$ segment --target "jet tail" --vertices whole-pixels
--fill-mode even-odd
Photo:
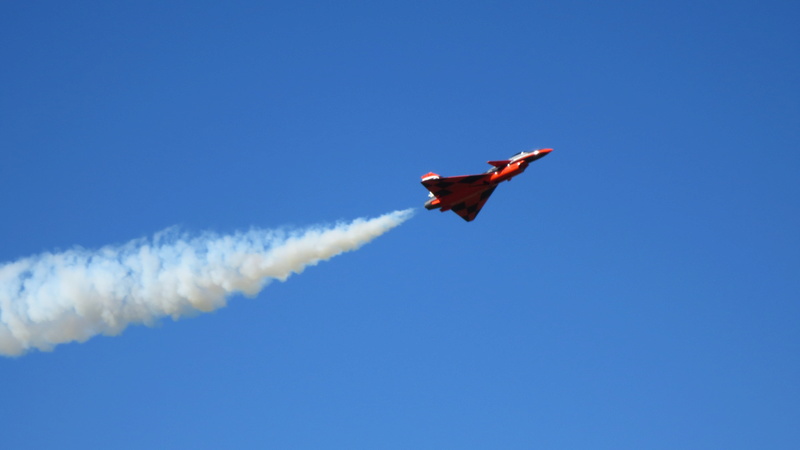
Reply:
[[[432,193],[434,192],[429,191],[429,200],[424,204],[425,208],[429,210],[436,209],[441,207],[440,200]],[[430,180],[435,180],[441,178],[438,174],[431,172],[421,176],[423,183]]]

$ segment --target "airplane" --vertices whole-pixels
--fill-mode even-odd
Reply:
[[[493,167],[483,174],[449,177],[442,177],[435,173],[430,172],[422,176],[422,185],[429,190],[430,199],[424,205],[427,210],[439,209],[443,212],[451,210],[468,222],[473,221],[500,182],[510,180],[524,171],[530,163],[548,155],[553,149],[547,149],[539,149],[529,152],[519,152],[506,160],[488,161]]]

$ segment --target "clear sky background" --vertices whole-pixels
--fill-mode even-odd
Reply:
[[[795,449],[800,443],[800,6],[791,1],[556,2],[103,2],[4,2],[0,7],[0,262],[50,251],[123,243],[176,225],[189,232],[311,226],[417,207],[416,217],[354,253],[342,255],[262,291],[254,300],[235,295],[226,309],[152,327],[134,326],[118,335],[0,360],[0,449],[77,448],[512,448]],[[418,178],[430,170],[446,176],[484,172],[489,161],[537,147],[552,147],[555,151],[497,190],[475,222],[421,208],[427,195]]]

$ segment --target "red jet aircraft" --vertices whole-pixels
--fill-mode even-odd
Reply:
[[[553,149],[540,149],[529,152],[520,152],[506,160],[494,161],[488,161],[493,167],[483,174],[451,177],[441,177],[437,174],[431,172],[422,176],[422,185],[429,190],[431,199],[425,203],[425,208],[430,210],[439,208],[442,212],[451,210],[469,222],[475,218],[488,199],[500,182],[507,181],[524,171],[530,163],[539,159],[550,153]]]

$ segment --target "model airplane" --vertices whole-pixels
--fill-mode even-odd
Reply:
[[[530,163],[539,159],[550,153],[553,149],[539,149],[531,152],[520,152],[506,160],[488,161],[493,167],[483,174],[451,177],[441,177],[437,174],[431,172],[422,176],[422,184],[429,190],[431,199],[424,204],[427,210],[439,209],[443,212],[451,210],[469,222],[475,218],[500,182],[507,181],[524,171]]]

